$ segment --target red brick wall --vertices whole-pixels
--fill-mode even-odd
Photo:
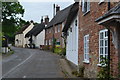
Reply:
[[[85,15],[83,13],[81,9],[83,7],[79,6],[79,66],[85,66],[84,75],[85,77],[89,77],[89,78],[93,77],[97,77],[98,71],[100,67],[97,66],[97,65],[99,62],[99,31],[105,29],[105,27],[98,25],[95,21],[96,19],[106,13],[108,9],[108,4],[104,2],[105,3],[99,4],[97,3],[99,2],[91,2],[90,5],[90,12]],[[114,76],[118,73],[114,72],[117,70],[116,64],[117,66],[117,55],[115,51],[114,45],[112,44],[112,40],[111,42],[111,67],[112,65],[111,72],[113,73],[110,73],[114,75]],[[89,51],[90,63],[88,64],[83,62],[84,58],[84,36],[86,35],[89,34]],[[112,7],[116,4],[111,3]]]
[[[46,29],[45,34],[45,40],[48,40],[53,38],[53,27],[54,29],[55,31],[55,27],[59,27],[58,26],[60,27],[60,32],[55,33],[54,31],[54,38],[57,39],[61,40],[60,41],[60,46],[63,47],[65,46],[61,43],[63,43],[63,40],[61,36],[62,34],[62,24],[57,24],[59,25],[55,25],[55,26],[50,28]],[[52,30],[51,33],[47,33],[46,31],[51,29]]]

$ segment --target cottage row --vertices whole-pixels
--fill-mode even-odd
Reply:
[[[66,58],[71,62],[76,65],[78,69],[82,67],[84,67],[84,77],[92,78],[97,77],[97,75],[101,67],[103,67],[102,63],[100,62],[104,59],[102,58],[108,59],[108,60],[110,67],[110,74],[114,77],[118,77],[120,72],[120,67],[119,69],[120,63],[120,14],[120,4],[119,0],[117,1],[119,2],[104,2],[104,0],[100,0],[99,2],[91,2],[88,0],[80,0],[80,2],[76,2],[73,4],[62,10],[61,11],[59,6],[56,6],[56,14],[50,22],[48,17],[47,16],[43,22],[43,18],[40,24],[38,24],[34,26],[32,22],[28,27],[24,26],[20,33],[17,34],[15,42],[16,46],[22,46],[20,47],[30,46],[30,43],[33,43],[35,47],[43,48],[47,47],[47,49],[52,49],[54,46],[59,45],[58,49],[59,48],[66,48]],[[54,41],[56,41],[55,45]]]

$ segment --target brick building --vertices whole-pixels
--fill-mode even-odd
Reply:
[[[56,14],[51,21],[50,21],[45,29],[45,43],[48,47],[49,45],[49,49],[52,48],[53,43],[53,39],[56,40],[56,45],[59,45],[60,48],[64,48],[65,44],[64,46],[64,41],[62,37],[61,38],[62,34],[62,30],[67,17],[72,5],[71,5],[66,8],[62,10],[61,11],[59,6],[56,6]]]
[[[72,36],[74,26],[75,17],[71,17],[77,15],[79,19],[78,20],[78,35],[75,36],[78,36],[78,63],[77,66],[79,69],[80,71],[80,68],[84,67],[84,77],[92,78],[96,78],[100,70],[103,66],[101,63],[103,60],[102,58],[108,59],[109,56],[108,56],[110,52],[110,73],[113,77],[118,77],[118,71],[119,73],[118,66],[119,58],[120,50],[119,52],[120,47],[119,45],[120,41],[119,36],[120,34],[118,30],[120,30],[118,26],[120,26],[120,2],[104,2],[104,0],[100,0],[100,2],[91,2],[88,0],[80,0],[79,5],[79,9],[78,14],[74,12],[72,12],[70,13],[68,19],[70,20],[67,20],[65,25],[63,29],[64,34],[66,34],[65,37],[67,34],[67,44],[66,44],[67,46],[69,42],[70,44],[70,39],[68,43],[68,40],[69,36]],[[66,57],[71,55],[72,54],[76,55],[77,53],[72,53],[73,50],[71,50],[66,56]],[[68,60],[75,64],[75,62],[73,59],[74,56],[73,56],[68,59]],[[110,15],[114,15],[112,14],[117,15],[117,16],[110,18],[109,17]],[[110,31],[110,35],[108,35],[109,33],[109,29]],[[110,26],[114,26],[115,27],[110,27]],[[75,38],[76,40],[77,38],[77,37]],[[66,52],[68,52],[67,49]],[[117,29],[116,27],[117,25]],[[110,51],[109,50],[110,47]]]
[[[109,36],[108,35],[108,28],[105,27],[96,23],[95,20],[104,14],[108,12],[108,8],[109,8],[108,4],[109,4],[108,2],[104,2],[104,0],[100,0],[100,2],[90,2],[85,2],[85,0],[82,1],[84,2],[80,3],[79,10],[79,51],[78,49],[79,53],[79,67],[82,66],[84,66],[85,67],[84,72],[84,76],[87,77],[91,78],[97,77],[97,75],[101,67],[103,67],[101,63],[102,59],[102,57],[107,58],[108,58],[109,51],[108,50],[109,47],[110,45],[110,74],[115,77],[119,76],[118,75],[118,53],[115,51],[117,51],[113,43],[112,33],[109,34],[111,35]],[[118,2],[110,2],[110,8],[112,8],[118,4]],[[109,46],[108,47],[108,36],[109,38],[110,37],[110,43]]]

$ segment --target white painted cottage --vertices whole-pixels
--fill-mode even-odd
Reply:
[[[69,14],[65,25],[63,29],[63,33],[65,34],[66,38],[66,57],[68,60],[76,65],[78,65],[78,14],[77,13],[79,8],[79,4],[78,3],[74,3]]]
[[[25,36],[26,38],[30,38],[31,42],[29,40],[30,43],[35,45],[36,48],[40,48],[40,46],[44,46],[45,32],[44,27],[45,29],[45,24],[43,23],[39,24],[36,24],[33,29],[28,32]]]
[[[29,42],[29,38],[25,38],[25,36],[33,27],[34,25],[32,20],[30,23],[31,24],[26,25],[23,27],[22,28],[16,35],[15,38],[15,46],[20,47],[26,47],[27,44],[28,46]]]

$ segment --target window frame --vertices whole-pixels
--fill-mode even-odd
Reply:
[[[89,34],[88,34],[84,36],[84,61],[82,62],[89,63]]]
[[[60,32],[61,30],[61,26],[59,25],[58,24],[57,32]]]
[[[90,13],[90,0],[82,0],[82,11],[84,15],[88,13],[89,11]],[[86,8],[84,7],[86,6]],[[86,11],[84,10],[86,9]],[[86,5],[85,4],[86,2]]]
[[[57,33],[57,27],[55,27],[55,33]]]
[[[100,0],[98,4],[100,4],[104,2],[106,0]]]
[[[98,66],[102,66],[102,64],[100,63],[102,59],[101,60],[101,56],[104,57],[108,57],[108,29],[104,29],[104,30],[99,31],[99,62]],[[103,33],[103,34],[102,35],[102,33]],[[102,38],[101,39],[101,37],[102,37]],[[107,42],[106,43],[106,41],[107,41]],[[102,43],[103,43],[103,44],[102,45]],[[101,54],[101,52],[102,52],[102,53]],[[107,52],[107,53],[106,54],[106,52]]]

